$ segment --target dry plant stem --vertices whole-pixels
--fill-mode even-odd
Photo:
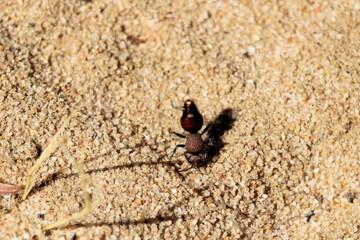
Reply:
[[[15,194],[21,192],[22,188],[22,187],[10,184],[0,183],[0,194]]]
[[[75,161],[75,160],[71,155],[67,149],[64,150],[67,159],[71,160],[72,163],[79,173],[81,186],[84,196],[85,207],[80,212],[76,213],[65,219],[54,223],[47,226],[42,229],[45,230],[49,230],[55,228],[59,228],[67,225],[72,221],[84,218],[85,217],[92,212],[97,205],[97,200],[91,202],[89,193],[87,192],[86,187],[89,181],[89,178],[85,173],[84,167],[82,163]]]
[[[43,228],[43,230],[47,230],[62,227],[68,225],[71,221],[81,219],[85,217],[92,212],[97,205],[97,200],[91,202],[89,194],[86,190],[87,183],[89,182],[89,178],[86,175],[84,169],[83,164],[76,161],[74,159],[69,152],[65,146],[64,148],[65,157],[73,163],[74,167],[78,170],[80,178],[81,183],[81,187],[84,193],[84,199],[85,205],[84,209],[79,212],[74,214],[67,218],[49,225]],[[33,181],[34,175],[44,161],[48,159],[59,147],[65,145],[67,141],[67,137],[59,137],[70,120],[76,112],[74,109],[73,112],[67,117],[62,125],[49,144],[34,165],[29,170],[26,184],[24,192],[22,199],[26,199],[27,196],[31,190]],[[76,109],[78,109],[82,107],[84,103],[82,100]]]
[[[66,139],[64,138],[59,138],[59,136],[69,122],[72,117],[73,117],[73,113],[72,112],[65,120],[63,124],[53,138],[50,143],[42,153],[39,158],[36,162],[30,169],[28,173],[27,180],[24,192],[22,198],[24,201],[31,190],[34,176],[34,174],[39,168],[42,163],[47,159],[62,145],[66,143]]]

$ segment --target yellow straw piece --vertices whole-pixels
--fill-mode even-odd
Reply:
[[[24,200],[25,200],[32,188],[33,177],[34,173],[38,170],[41,164],[47,159],[62,145],[66,143],[66,139],[62,138],[58,139],[61,133],[69,122],[73,115],[74,114],[70,114],[65,120],[63,124],[53,138],[50,143],[42,153],[39,158],[36,162],[30,169],[28,172],[26,185],[24,191],[22,198]]]
[[[86,187],[89,181],[90,181],[86,174],[82,163],[76,161],[72,156],[66,147],[64,147],[64,153],[66,158],[71,161],[73,165],[79,173],[80,181],[81,188],[84,194],[84,200],[85,204],[84,209],[79,212],[73,214],[69,217],[65,219],[51,224],[43,228],[43,230],[47,230],[62,227],[68,225],[72,221],[84,218],[85,217],[94,210],[98,203],[98,200],[92,201],[91,202],[89,193],[86,191]],[[40,156],[36,163],[32,166],[28,172],[27,176],[27,180],[22,199],[25,200],[32,188],[34,177],[34,175],[44,161],[48,159],[60,146],[66,145],[67,139],[66,137],[60,137],[60,135],[64,130],[66,126],[77,111],[74,109],[71,114],[67,117],[49,144]],[[85,101],[80,101],[77,105],[76,109],[80,109],[84,105]]]
[[[55,228],[59,228],[67,225],[72,221],[80,219],[85,217],[94,210],[98,203],[98,201],[91,202],[89,194],[86,189],[86,187],[89,181],[89,177],[85,174],[85,171],[82,163],[75,161],[75,160],[71,155],[67,149],[66,148],[64,152],[65,154],[67,159],[70,159],[74,166],[77,170],[79,172],[80,182],[81,187],[84,195],[84,200],[85,204],[84,208],[80,212],[72,214],[71,216],[63,220],[54,223],[47,226],[42,229],[45,230],[49,230]]]

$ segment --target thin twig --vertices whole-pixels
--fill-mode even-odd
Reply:
[[[16,194],[20,193],[23,189],[23,187],[11,184],[7,184],[3,183],[0,182],[0,194]]]

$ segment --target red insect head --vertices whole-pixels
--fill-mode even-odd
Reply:
[[[203,118],[201,114],[199,112],[195,104],[192,100],[189,99],[185,101],[183,110],[183,114],[181,118],[181,125],[184,130],[191,133],[196,133],[202,128],[203,124]]]

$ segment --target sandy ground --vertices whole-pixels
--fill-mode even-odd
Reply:
[[[20,195],[0,195],[0,239],[309,239],[360,239],[360,142],[359,98],[360,84],[360,2],[352,1],[178,1],[172,3],[136,1],[20,1],[0,1],[0,178],[9,183],[25,185],[27,171],[46,147],[71,110],[77,109],[78,113],[62,133],[71,139],[65,146],[77,160],[85,159],[84,166],[92,181],[88,189],[99,202],[98,206],[87,218],[73,222],[67,227],[47,232],[42,231],[41,227],[81,210],[84,204],[77,172],[64,156],[64,149],[59,149],[43,164],[38,173],[35,186],[26,200],[22,201]],[[207,124],[217,118],[224,109],[231,108],[234,123],[221,138],[225,145],[213,162],[202,168],[179,173],[175,170],[190,167],[180,150],[170,161],[169,157],[175,145],[185,141],[172,135],[171,131],[183,132],[179,122],[181,114],[179,108],[188,97],[194,99]],[[81,99],[85,105],[78,109],[77,104]]]

